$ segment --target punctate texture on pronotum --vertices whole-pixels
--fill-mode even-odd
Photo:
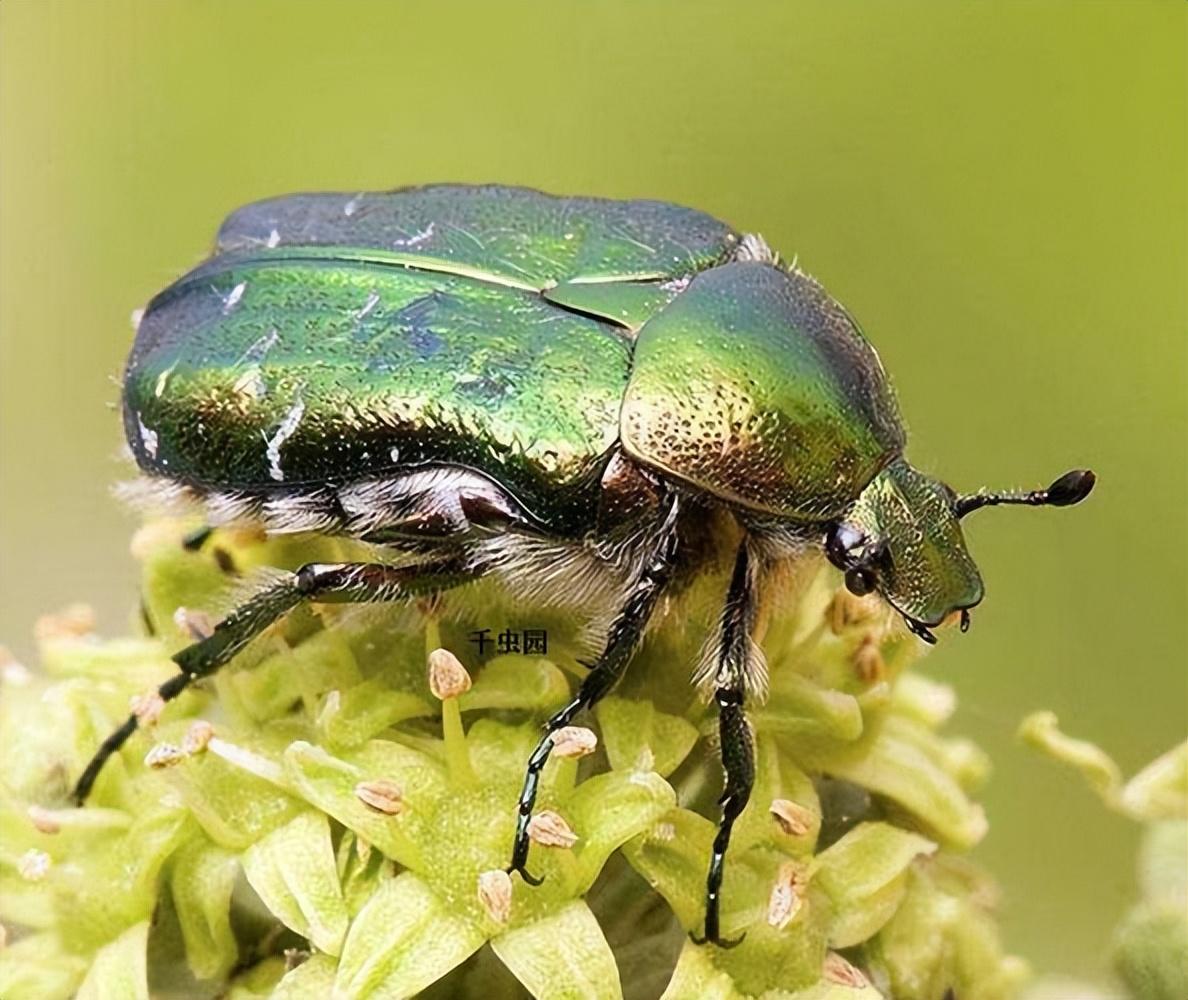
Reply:
[[[984,505],[1074,505],[1093,489],[1093,473],[1076,470],[1031,493],[960,493],[908,463],[903,424],[879,357],[852,317],[818,283],[764,244],[699,211],[661,202],[554,196],[515,187],[441,185],[371,194],[300,194],[262,201],[236,211],[222,224],[213,256],[158,294],[143,311],[124,380],[123,414],[130,447],[144,476],[137,495],[147,504],[199,506],[210,525],[257,522],[269,532],[343,535],[379,546],[377,562],[311,563],[258,591],[173,659],[180,671],[158,689],[165,702],[225,664],[273,622],[303,602],[413,601],[489,576],[526,602],[548,602],[600,624],[597,651],[574,698],[552,716],[528,763],[507,870],[535,884],[527,864],[536,788],[559,731],[609,693],[626,670],[646,628],[711,563],[734,560],[710,639],[691,673],[715,701],[726,784],[706,885],[704,939],[720,945],[720,889],[732,826],[748,801],[755,775],[754,743],[745,712],[767,684],[758,622],[778,611],[776,581],[788,566],[822,550],[855,595],[877,592],[921,640],[955,614],[965,628],[984,586],[962,536],[961,517]],[[135,714],[102,745],[76,785],[83,801],[103,764],[138,726]]]

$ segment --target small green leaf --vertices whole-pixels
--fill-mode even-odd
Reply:
[[[917,673],[906,673],[897,678],[892,691],[892,704],[895,710],[911,717],[932,729],[938,728],[951,717],[956,707],[956,695],[952,687]]]
[[[908,868],[906,893],[894,915],[864,950],[868,965],[888,982],[890,996],[912,1000],[942,996],[948,988],[958,997],[972,996],[994,998],[1012,996],[1029,974],[1025,964],[1017,959],[1003,955],[995,923],[979,901],[988,892],[984,877],[976,876],[968,866],[953,864],[939,855],[928,864]]]
[[[414,996],[465,960],[483,945],[486,935],[472,923],[451,913],[451,908],[414,874],[408,871],[382,885],[350,926],[336,976],[334,997],[344,1000],[392,1000]]]
[[[76,996],[76,1000],[149,1000],[147,973],[147,944],[149,921],[145,920],[126,929],[121,935],[98,951]]]
[[[497,955],[537,1000],[621,1000],[622,994],[615,959],[597,921],[587,905],[581,901],[574,901],[548,917],[513,929],[493,939],[491,943]]]
[[[337,874],[328,821],[325,814],[309,811],[299,815],[252,846],[243,856],[243,867],[249,882],[271,912],[288,927],[309,940],[320,950],[331,955],[339,955],[346,934],[349,918]]]

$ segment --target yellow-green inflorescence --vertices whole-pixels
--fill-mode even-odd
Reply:
[[[536,888],[506,874],[524,765],[547,714],[568,700],[590,649],[581,629],[548,609],[519,607],[484,583],[412,607],[298,608],[213,679],[165,706],[144,694],[175,672],[170,658],[272,568],[349,557],[348,543],[326,538],[272,538],[224,529],[196,553],[181,545],[187,524],[157,521],[141,529],[133,549],[144,565],[143,637],[100,641],[81,610],[40,623],[40,671],[6,665],[0,704],[0,915],[8,939],[0,955],[0,997],[20,998],[296,997],[793,998],[800,1000],[991,1000],[1012,995],[1027,972],[1020,960],[1002,955],[992,911],[993,885],[963,857],[987,829],[973,794],[988,768],[976,746],[941,732],[955,704],[952,692],[908,668],[921,648],[876,602],[839,592],[836,572],[810,560],[765,626],[771,691],[752,711],[759,768],[750,805],[737,824],[726,867],[722,932],[747,938],[734,950],[696,945],[721,776],[712,745],[716,719],[688,681],[725,575],[699,580],[649,635],[618,690],[561,740],[544,773],[528,867],[546,880]],[[125,717],[132,701],[143,727],[104,771],[86,808],[68,805],[69,786],[101,739]],[[479,628],[547,630],[547,655],[479,653],[471,634]]]
[[[1060,730],[1056,717],[1051,712],[1037,712],[1023,721],[1019,736],[1030,746],[1079,772],[1108,808],[1145,826],[1137,866],[1139,900],[1124,916],[1113,937],[1113,965],[1127,997],[1137,1000],[1182,1000],[1188,996],[1188,741],[1181,743],[1146,766],[1126,783],[1118,766],[1110,756],[1095,744],[1069,736]],[[1062,981],[1053,985],[1038,983],[1028,1000],[1054,1000],[1073,994],[1081,1000],[1096,1000],[1103,995],[1090,986]]]

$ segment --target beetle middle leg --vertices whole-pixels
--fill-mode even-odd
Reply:
[[[744,704],[746,693],[757,681],[753,671],[763,669],[751,637],[756,615],[756,586],[750,557],[745,539],[739,548],[720,625],[720,636],[714,660],[708,665],[714,672],[705,680],[712,680],[719,717],[720,748],[725,776],[725,786],[720,801],[722,812],[712,851],[706,882],[706,910],[704,936],[692,936],[697,944],[709,942],[721,947],[732,947],[740,943],[745,934],[733,939],[722,939],[720,931],[720,901],[725,859],[734,823],[749,801],[755,775],[754,737],[745,713]]]
[[[593,706],[613,688],[624,672],[659,598],[671,576],[677,549],[677,499],[674,493],[668,499],[659,532],[633,582],[622,606],[610,625],[604,649],[581,684],[576,696],[545,723],[543,735],[529,758],[517,809],[517,823],[511,861],[507,869],[508,873],[517,872],[531,885],[539,885],[542,880],[530,874],[526,869],[529,847],[528,829],[536,799],[540,776],[552,750],[556,732],[569,724],[580,712]]]
[[[446,589],[479,578],[488,566],[460,553],[427,562],[399,567],[376,563],[307,564],[283,581],[259,593],[222,619],[207,637],[179,651],[173,658],[181,671],[160,685],[157,693],[166,703],[181,694],[190,684],[217,671],[274,622],[302,602],[349,603],[396,601]],[[131,737],[138,727],[138,718],[134,713],[104,740],[80,776],[73,794],[78,804],[84,803],[105,762]]]

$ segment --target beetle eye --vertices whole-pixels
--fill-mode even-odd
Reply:
[[[861,597],[867,595],[875,589],[876,583],[875,573],[871,569],[864,567],[858,567],[850,570],[845,573],[844,581],[847,588],[853,595]]]
[[[839,523],[832,526],[826,537],[825,548],[827,556],[831,563],[838,568],[845,570],[854,562],[853,550],[862,548],[867,543],[867,536],[852,525],[844,523]]]

